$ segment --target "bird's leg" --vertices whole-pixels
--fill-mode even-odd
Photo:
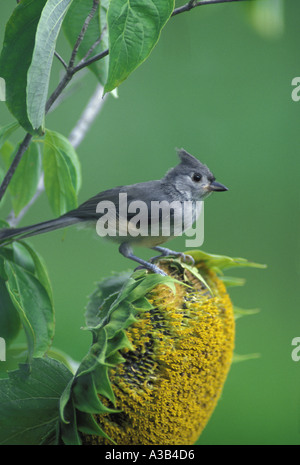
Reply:
[[[164,276],[168,275],[158,267],[152,263],[146,261],[138,257],[133,254],[132,249],[128,243],[122,243],[119,248],[119,252],[125,257],[130,259],[142,265],[142,267],[147,269],[157,274],[160,274]]]
[[[151,262],[153,262],[163,257],[165,257],[171,255],[181,258],[184,262],[191,262],[192,265],[196,264],[193,258],[193,257],[187,254],[180,252],[173,251],[167,248],[156,246],[157,247],[152,247],[152,249],[157,251],[161,254],[150,259]]]

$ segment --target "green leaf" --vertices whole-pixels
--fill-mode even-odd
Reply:
[[[67,421],[60,421],[60,425],[59,429],[60,433],[60,440],[66,445],[81,445],[80,437],[78,433],[77,419],[76,410],[72,399],[68,401],[64,408],[64,414],[66,415]],[[63,394],[62,398],[64,396],[64,392]]]
[[[8,170],[11,163],[11,156],[12,154],[15,150],[14,145],[10,142],[6,140],[0,149],[0,157],[6,170]]]
[[[176,289],[174,284],[176,281],[172,277],[166,276],[162,276],[158,274],[146,274],[146,272],[143,273],[143,276],[135,280],[135,276],[139,276],[140,275],[139,271],[137,275],[134,273],[121,290],[118,296],[113,303],[110,308],[108,314],[110,318],[114,311],[122,304],[127,300],[128,303],[134,304],[135,301],[139,303],[141,298],[159,284],[163,284],[167,286],[175,293]]]
[[[234,363],[246,361],[259,358],[262,356],[258,353],[249,354],[241,355],[234,353],[233,356],[232,363]]]
[[[86,32],[78,51],[78,56],[80,59],[84,58],[94,43],[101,37],[101,41],[93,50],[88,59],[102,52],[108,48],[108,36],[106,15],[108,8],[109,0],[102,0],[99,9],[92,19]],[[76,41],[80,33],[85,20],[87,17],[91,9],[91,4],[85,0],[73,0],[64,20],[62,29],[72,48],[73,48]],[[101,84],[104,85],[107,79],[108,67],[108,57],[106,57],[89,66],[89,69],[94,73]]]
[[[14,146],[7,140],[6,140],[0,149],[0,157],[2,161],[3,167],[4,165],[5,170],[2,170],[2,167],[0,167],[0,182],[2,183],[3,180],[5,176],[7,170],[8,170],[11,163],[10,161],[12,153],[14,152]],[[3,207],[9,194],[9,193],[8,189],[7,189],[2,200],[0,204],[0,207]]]
[[[11,246],[13,253],[12,261],[23,268],[30,272],[31,274],[35,274],[35,269],[33,261],[29,253],[20,243],[16,241],[11,244]]]
[[[220,276],[221,281],[222,280],[226,287],[244,286],[242,285],[244,285],[246,281],[244,278],[227,276]]]
[[[108,79],[104,89],[105,93],[111,91],[121,84],[149,55],[159,39],[161,31],[164,26],[170,17],[174,7],[174,0],[146,0],[142,2],[138,0],[127,1],[125,0],[110,0],[107,19],[108,20],[109,40],[109,66]]]
[[[53,295],[51,283],[49,277],[47,270],[46,265],[42,257],[30,246],[25,242],[13,243],[14,248],[17,245],[26,249],[30,255],[33,261],[35,268],[35,273],[39,281],[43,286],[47,292],[48,295],[53,306]]]
[[[89,300],[86,309],[85,318],[87,326],[96,326],[102,321],[99,317],[99,310],[105,301],[110,295],[120,291],[120,290],[129,277],[131,273],[121,273],[104,279],[98,284],[96,290],[89,296]]]
[[[224,269],[227,269],[237,267],[249,267],[262,268],[266,268],[266,265],[257,263],[251,262],[246,259],[242,258],[233,258],[226,256],[221,255],[211,254],[198,250],[191,250],[187,253],[193,257],[196,263],[204,262],[208,267],[220,272]]]
[[[114,347],[116,347],[116,336],[121,330],[126,328],[132,324],[136,321],[133,312],[134,312],[133,307],[129,302],[125,301],[120,304],[111,314],[108,322],[105,327],[106,332],[108,340],[114,338]],[[106,347],[106,355],[109,356],[111,355],[110,348]],[[121,344],[124,348],[127,344],[127,340],[124,344],[124,340],[122,340]],[[117,351],[119,348],[117,346]]]
[[[37,143],[32,143],[25,152],[19,164],[9,185],[9,191],[12,197],[12,203],[15,215],[17,216],[21,211],[30,201],[35,194],[38,185],[41,172],[41,159],[38,148]],[[18,148],[11,154],[11,159],[13,158]]]
[[[233,308],[234,316],[235,320],[236,320],[244,316],[246,316],[256,314],[260,312],[260,310],[258,309],[243,309],[239,307],[234,306]]]
[[[6,360],[0,363],[0,378],[2,379],[8,377],[8,373],[9,371],[17,369],[20,363],[26,363],[28,359],[28,353],[26,344],[19,344],[14,341],[8,347],[6,343]]]
[[[99,399],[96,388],[94,381],[93,376],[89,374],[86,374],[80,377],[80,382],[74,383],[74,386],[72,392],[75,407],[77,407],[83,412],[92,414],[113,413],[117,410],[106,407]]]
[[[75,150],[66,138],[60,134],[53,131],[47,130],[44,142],[43,165],[45,177],[44,178],[45,189],[50,204],[55,215],[59,216],[77,207],[77,196],[81,183],[80,165]]]
[[[2,219],[0,219],[0,229],[3,228],[7,228],[9,227],[9,223]]]
[[[272,0],[272,2],[265,0],[254,0],[248,3],[247,4],[248,13],[249,19],[252,25],[256,31],[264,37],[271,39],[275,39],[282,36],[284,32],[285,27],[284,20],[284,0]]]
[[[11,123],[10,123],[0,128],[0,148],[2,147],[5,142],[9,137],[19,126],[19,124],[15,122]],[[1,74],[1,70],[0,72]]]
[[[47,351],[47,355],[52,358],[62,363],[73,373],[75,373],[78,368],[79,364],[79,362],[70,357],[70,355],[61,350],[56,347],[52,347]]]
[[[72,183],[77,195],[81,187],[81,168],[79,159],[75,150],[67,138],[58,132],[47,130],[46,132],[45,143],[52,146],[53,150],[59,152],[66,162],[69,169]]]
[[[0,58],[0,76],[5,79],[6,85],[6,103],[10,111],[24,129],[28,132],[32,134],[36,133],[28,119],[26,99],[27,75],[28,70],[31,63],[35,40],[36,31],[42,10],[47,0],[32,1],[34,0],[23,0],[15,8],[6,26],[4,39],[4,43]]]
[[[77,426],[79,431],[86,434],[93,435],[98,435],[103,436],[109,439],[111,439],[102,431],[92,415],[87,414],[84,412],[77,411]]]
[[[42,12],[36,33],[35,47],[34,47],[31,64],[28,71],[27,82],[27,107],[28,117],[34,129],[38,129],[44,125],[44,117],[51,70],[54,54],[56,42],[64,17],[72,0],[48,0]]]
[[[20,318],[18,313],[11,299],[6,287],[5,282],[1,277],[0,279],[0,333],[0,337],[4,338],[7,347],[15,339],[18,334],[21,327]]]
[[[70,396],[72,388],[73,382],[73,378],[69,380],[69,381],[62,393],[60,399],[59,406],[60,418],[61,422],[65,424],[69,423],[71,419],[70,418],[69,409],[71,402],[71,398]]]
[[[16,264],[10,261],[6,261],[4,267],[7,277],[6,285],[12,301],[19,314],[21,322],[25,332],[27,339],[29,357],[36,356],[43,356],[50,346],[54,335],[54,318],[53,307],[49,297],[45,289],[39,281],[32,274]]]
[[[62,364],[50,358],[43,359],[33,359],[32,364],[29,366],[24,364],[20,365],[19,369],[9,373],[9,378],[0,380],[0,444],[13,445],[28,445],[51,444],[55,444],[56,433],[59,415],[59,401],[62,393],[72,376],[69,370]]]

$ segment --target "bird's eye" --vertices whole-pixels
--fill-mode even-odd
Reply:
[[[194,173],[192,177],[192,180],[195,182],[200,182],[202,178],[202,175],[198,173]]]

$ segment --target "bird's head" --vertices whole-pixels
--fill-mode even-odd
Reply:
[[[183,149],[177,149],[178,155],[181,161],[177,166],[168,171],[164,178],[167,183],[172,184],[174,188],[184,196],[185,200],[203,200],[213,192],[219,192],[229,190],[224,185],[217,182],[214,176],[206,165],[203,164],[197,159]]]

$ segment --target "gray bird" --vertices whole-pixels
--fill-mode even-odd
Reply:
[[[166,275],[154,262],[160,257],[169,255],[179,256],[185,260],[193,259],[187,255],[158,246],[177,235],[178,226],[182,226],[182,232],[194,223],[197,217],[197,204],[213,192],[219,192],[228,190],[225,186],[217,182],[207,166],[183,149],[177,150],[180,161],[178,165],[168,171],[162,179],[113,188],[99,193],[82,204],[77,208],[55,219],[25,227],[0,229],[0,245],[5,245],[13,241],[44,233],[76,224],[84,224],[96,226],[98,234],[106,237],[120,244],[119,251],[122,255],[137,262],[143,267],[155,273]],[[141,259],[133,254],[132,246],[144,246],[157,251],[161,254],[148,261]],[[153,208],[164,204],[172,207],[166,210],[159,208],[155,210],[156,215],[153,214]],[[183,217],[183,205],[189,205],[188,213]],[[164,223],[169,226],[166,230],[163,225]],[[121,205],[126,198],[127,204]]]

